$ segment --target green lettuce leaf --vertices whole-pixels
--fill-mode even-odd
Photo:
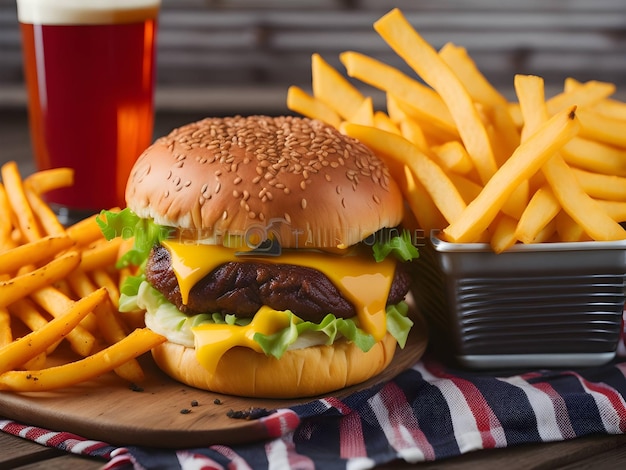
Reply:
[[[375,260],[379,262],[391,255],[404,262],[410,261],[419,257],[419,251],[412,243],[411,234],[408,230],[403,229],[400,235],[391,236],[391,231],[387,232],[382,232],[382,235],[375,237],[375,242],[372,246]]]
[[[170,236],[174,229],[169,227],[156,224],[152,219],[147,219],[141,218],[128,208],[126,208],[119,212],[113,212],[104,210],[96,217],[96,221],[106,239],[110,240],[117,237],[121,237],[125,240],[134,237],[134,245],[118,262],[117,267],[119,268],[131,265],[136,266],[143,266],[149,255],[150,251],[154,245],[159,243]]]
[[[142,281],[135,295],[122,294],[120,298],[120,311],[125,312],[140,310],[147,310],[152,313],[146,314],[146,324],[150,329],[167,337],[171,341],[190,347],[194,347],[193,327],[209,323],[219,324],[223,323],[242,326],[249,324],[250,318],[241,319],[235,316],[216,313],[206,313],[190,316],[181,312],[146,281]],[[360,329],[354,320],[338,318],[331,314],[326,315],[320,323],[304,321],[289,311],[290,319],[290,326],[272,335],[256,333],[254,339],[261,347],[265,354],[279,358],[289,349],[321,344],[329,345],[342,337],[354,343],[364,351],[368,351],[375,343],[374,338]],[[399,304],[387,307],[387,329],[403,349],[413,322],[407,316],[409,307],[404,301]]]

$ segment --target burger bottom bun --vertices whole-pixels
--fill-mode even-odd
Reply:
[[[215,374],[211,374],[197,362],[195,350],[176,343],[166,342],[153,349],[152,354],[157,365],[172,378],[193,387],[231,395],[262,398],[299,398],[319,395],[363,382],[380,373],[389,365],[395,353],[396,340],[388,333],[382,340],[374,345],[368,352],[364,352],[352,343],[342,341],[330,346],[318,346],[288,351],[279,360],[243,347],[232,348],[220,360]]]

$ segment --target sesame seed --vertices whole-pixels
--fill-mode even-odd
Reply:
[[[306,209],[307,205],[307,200],[304,198],[302,198],[301,201],[301,205],[302,209]]]
[[[237,185],[238,184],[242,182],[242,178],[239,176],[238,176],[233,180],[233,184]]]

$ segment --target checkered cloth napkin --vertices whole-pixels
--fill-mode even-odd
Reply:
[[[103,459],[103,469],[217,469],[322,468],[326,469],[369,468],[398,459],[410,462],[430,461],[452,457],[475,450],[507,447],[522,444],[565,440],[596,433],[613,434],[626,433],[626,352],[621,344],[617,359],[608,365],[578,370],[539,370],[518,374],[489,375],[450,368],[428,355],[391,381],[340,399],[329,397],[291,408],[281,409],[261,419],[271,437],[265,441],[233,446],[219,445],[175,451],[133,447],[114,447],[103,442],[88,440],[69,433],[46,430],[10,421],[0,421],[0,430],[70,452]]]

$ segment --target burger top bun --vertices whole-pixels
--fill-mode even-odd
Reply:
[[[345,247],[355,244],[383,227],[393,227],[399,224],[403,215],[402,195],[384,163],[366,146],[319,121],[296,117],[236,116],[223,118],[209,118],[186,125],[157,140],[140,156],[131,173],[126,190],[126,200],[129,208],[142,218],[154,218],[156,223],[190,230],[199,234],[198,239],[210,239],[217,234],[243,235],[253,227],[271,227],[283,247],[290,248],[303,247],[328,248]]]

